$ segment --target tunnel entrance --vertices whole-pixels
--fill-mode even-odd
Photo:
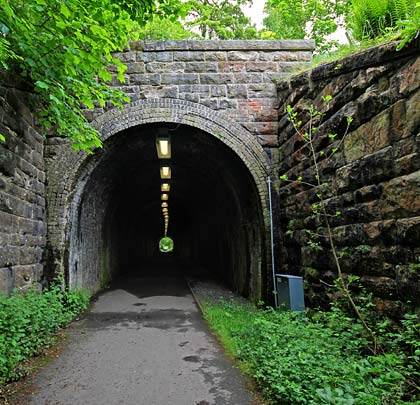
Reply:
[[[259,192],[249,170],[235,152],[221,141],[202,130],[191,126],[171,123],[152,123],[129,128],[108,139],[101,151],[86,160],[85,167],[95,167],[87,176],[80,176],[80,190],[77,194],[79,200],[73,203],[73,219],[70,238],[68,280],[70,286],[81,286],[95,291],[103,287],[116,276],[139,274],[150,269],[150,265],[155,263],[171,265],[194,276],[209,275],[223,279],[231,288],[243,295],[255,299],[259,297],[261,286],[261,274],[265,274],[265,228]],[[164,233],[164,224],[162,216],[159,167],[161,163],[156,155],[155,136],[163,130],[171,133],[172,156],[170,160],[172,173],[169,205],[171,210],[168,234],[174,241],[175,247],[171,253],[161,253],[159,243]]]

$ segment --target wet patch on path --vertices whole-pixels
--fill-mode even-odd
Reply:
[[[256,404],[253,394],[249,392],[240,373],[225,357],[219,345],[209,332],[183,279],[175,275],[162,278],[149,276],[120,280],[111,289],[100,295],[87,315],[69,328],[68,345],[60,357],[45,368],[34,380],[34,393],[25,398],[27,403],[37,405],[130,404],[159,405],[165,403],[176,405],[236,405]]]

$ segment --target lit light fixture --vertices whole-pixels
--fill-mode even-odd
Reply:
[[[164,192],[169,192],[170,190],[170,184],[168,183],[162,183],[161,186],[161,191]]]
[[[168,166],[162,166],[160,169],[160,173],[161,179],[171,179],[171,168]]]
[[[168,208],[168,203],[166,202],[162,202],[161,207],[164,208]]]
[[[171,158],[171,146],[170,137],[167,135],[158,135],[156,138],[156,145],[158,157],[160,159],[167,159]]]
[[[167,201],[169,199],[169,195],[165,193],[163,193],[161,197],[162,202],[163,201]]]
[[[168,212],[168,208],[163,208],[163,211],[162,209],[163,213],[167,213]]]

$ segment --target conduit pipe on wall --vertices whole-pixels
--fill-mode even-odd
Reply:
[[[278,307],[278,295],[276,282],[275,269],[274,246],[274,231],[273,220],[272,197],[272,190],[271,185],[272,181],[270,176],[267,177],[267,178],[269,197],[269,205],[270,223],[271,245],[271,260],[272,274],[273,290],[272,292],[274,295],[275,308],[277,309]]]

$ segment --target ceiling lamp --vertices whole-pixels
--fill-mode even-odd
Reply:
[[[164,208],[168,208],[168,203],[166,202],[162,202],[161,207]]]
[[[163,201],[167,201],[169,199],[169,195],[165,193],[163,193],[161,197],[162,202]]]
[[[160,159],[167,159],[171,158],[171,146],[170,137],[167,135],[160,135],[156,137],[156,145],[158,157]]]
[[[162,166],[160,169],[160,173],[161,179],[171,179],[171,168],[168,166]]]
[[[170,190],[170,184],[168,183],[162,183],[161,186],[161,191],[164,192],[169,192]]]

